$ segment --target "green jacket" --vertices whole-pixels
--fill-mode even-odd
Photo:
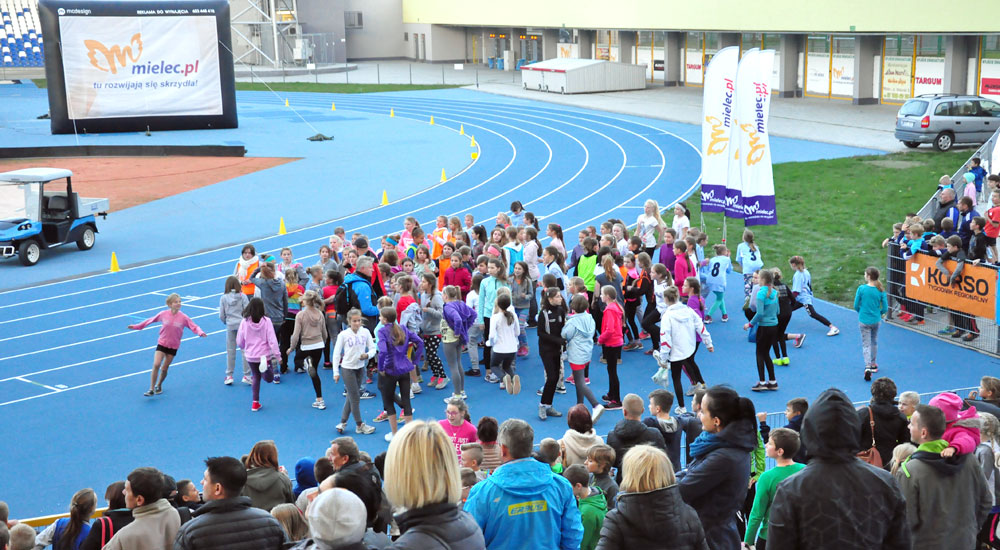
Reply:
[[[607,513],[607,502],[600,488],[592,485],[590,496],[578,500],[578,506],[580,511],[584,532],[581,550],[594,550],[598,543],[605,516]]]

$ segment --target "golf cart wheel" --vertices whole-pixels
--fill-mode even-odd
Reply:
[[[933,144],[938,151],[944,152],[950,150],[954,143],[954,136],[949,132],[940,132],[935,138]]]
[[[37,241],[29,239],[20,243],[18,250],[19,259],[24,266],[33,266],[40,260],[41,249]]]
[[[903,144],[908,148],[914,149],[919,147],[919,142],[913,141],[904,141]]]
[[[80,250],[85,251],[90,249],[95,245],[96,236],[92,227],[88,226],[84,230],[81,236],[76,242],[77,245]]]

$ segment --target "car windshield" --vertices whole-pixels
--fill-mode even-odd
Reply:
[[[928,106],[928,102],[923,100],[909,100],[901,108],[899,112],[899,116],[919,116],[924,114]]]
[[[37,183],[12,184],[0,182],[0,220],[13,220],[17,219],[40,220],[39,211],[40,201],[39,194],[41,186]]]

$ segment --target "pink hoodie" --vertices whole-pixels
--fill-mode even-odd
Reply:
[[[956,449],[957,454],[971,454],[979,444],[981,440],[979,425],[979,417],[975,408],[970,406],[967,410],[961,410],[963,403],[962,399],[956,394],[946,391],[930,400],[929,404],[942,410],[945,416],[947,427],[942,437],[952,447]]]
[[[264,316],[256,323],[249,317],[244,318],[240,325],[237,335],[237,344],[250,362],[258,362],[260,358],[265,356],[274,357],[279,356],[279,349],[273,326],[268,317]]]

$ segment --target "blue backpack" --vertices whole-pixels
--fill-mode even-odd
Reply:
[[[504,246],[504,250],[507,251],[508,257],[508,275],[513,275],[514,271],[514,265],[518,262],[523,261],[524,257],[523,252],[523,245],[520,249],[516,249],[512,247]]]

